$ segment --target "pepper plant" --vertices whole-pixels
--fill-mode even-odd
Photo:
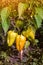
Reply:
[[[13,46],[15,50],[16,48],[16,51],[17,49],[16,54],[20,53],[18,54],[22,56],[19,56],[22,58],[20,58],[22,62],[24,51],[25,50],[29,48],[30,50],[31,45],[32,47],[36,47],[40,48],[41,47],[37,45],[39,44],[38,43],[40,44],[38,45],[42,45],[39,43],[40,42],[40,39],[38,39],[38,35],[36,35],[38,29],[42,26],[41,31],[41,33],[39,35],[40,37],[43,36],[43,0],[16,0],[18,1],[14,0],[14,2],[10,1],[12,0],[6,1],[8,0],[4,1],[2,1],[4,0],[0,1],[0,46],[1,50],[2,48],[6,48],[1,51],[5,50],[3,51],[7,52],[10,51],[8,54],[10,54],[12,48]],[[32,64],[35,65],[35,62]],[[4,3],[6,2],[9,4]],[[28,61],[28,64],[27,65],[30,63]],[[42,42],[43,44],[43,41],[41,41]],[[27,51],[29,52],[29,50]],[[29,53],[27,54],[29,55]]]

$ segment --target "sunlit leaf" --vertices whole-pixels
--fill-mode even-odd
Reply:
[[[39,15],[35,15],[36,22],[38,27],[40,27],[41,23],[42,23],[42,19]]]
[[[21,1],[18,5],[18,13],[19,17],[21,17],[25,11],[28,7],[29,6],[25,3],[21,3]]]
[[[4,30],[5,34],[8,30],[9,26],[9,22],[7,22],[6,20],[2,22],[2,26]]]
[[[2,21],[1,24],[2,22],[2,26],[3,28],[5,33],[6,33],[9,27],[9,21],[7,19],[10,13],[10,11],[9,7],[4,7],[6,8],[3,8],[1,12],[1,17]]]
[[[43,8],[39,7],[37,9],[36,7],[36,12],[43,20]]]

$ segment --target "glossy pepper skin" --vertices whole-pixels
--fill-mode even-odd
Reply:
[[[32,28],[28,28],[27,30],[22,32],[22,33],[26,38],[30,38],[29,37],[34,40],[35,38],[35,33]]]
[[[30,37],[34,40],[35,39],[35,35],[33,31],[30,31],[29,36]]]
[[[23,50],[24,44],[25,46],[26,39],[27,38],[22,35],[18,35],[16,39],[16,47],[18,51],[19,51]]]
[[[12,46],[17,36],[17,32],[16,34],[15,32],[10,30],[9,32],[8,30],[7,42],[8,46]]]

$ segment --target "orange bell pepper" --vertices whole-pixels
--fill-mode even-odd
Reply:
[[[18,51],[21,51],[22,50],[24,46],[26,41],[26,37],[25,37],[22,35],[18,35],[16,39],[16,47]]]

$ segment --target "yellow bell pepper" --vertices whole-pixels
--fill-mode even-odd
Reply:
[[[22,32],[23,35],[27,38],[31,37],[29,38],[34,39],[35,39],[35,33],[32,28],[28,28],[27,30]]]
[[[35,33],[32,31],[30,31],[29,36],[30,37],[33,39],[35,39]]]
[[[24,44],[25,46],[26,39],[27,38],[22,35],[18,35],[16,39],[16,47],[18,51],[19,51],[23,50]]]
[[[15,32],[10,30],[9,32],[8,30],[7,42],[8,46],[12,46],[17,36],[17,32],[16,34]]]

